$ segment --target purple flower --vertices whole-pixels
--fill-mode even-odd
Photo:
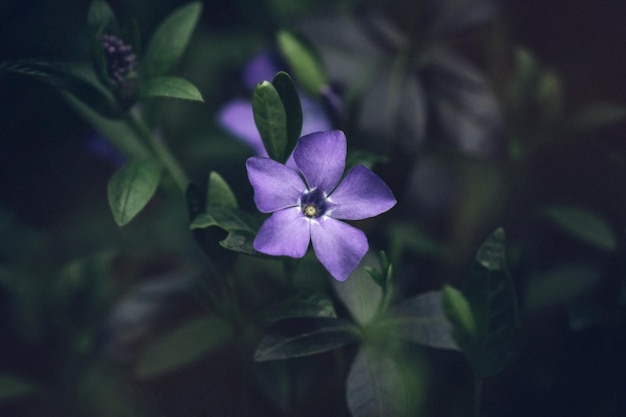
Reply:
[[[263,156],[268,156],[254,121],[252,101],[244,99],[236,99],[227,103],[220,111],[218,117],[219,124],[225,129],[252,148],[256,155]],[[244,83],[252,91],[256,84],[266,80],[271,80],[279,70],[284,69],[270,53],[264,52],[253,57],[245,69],[243,75]],[[303,117],[302,136],[313,132],[330,130],[332,127],[329,119],[322,104],[300,94]]]
[[[137,58],[131,46],[115,35],[104,33],[101,40],[105,58],[107,72],[112,85],[119,86],[123,85],[127,77],[135,68],[137,64]]]
[[[265,157],[250,157],[246,163],[249,179],[254,189],[254,199],[258,209],[264,213],[273,213],[262,225],[253,243],[254,248],[261,253],[278,256],[303,257],[311,240],[317,257],[335,279],[343,281],[352,273],[368,250],[368,242],[364,232],[338,220],[359,220],[375,216],[387,211],[397,203],[394,196],[382,179],[364,166],[356,166],[341,180],[345,167],[347,143],[343,132],[336,131],[318,132],[301,137],[292,155],[298,171]]]

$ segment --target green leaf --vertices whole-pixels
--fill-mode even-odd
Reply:
[[[542,215],[556,225],[566,233],[602,250],[611,251],[616,248],[616,237],[605,221],[590,211],[581,208],[565,206],[545,207],[541,212]]]
[[[620,104],[610,103],[595,103],[587,106],[573,115],[566,127],[569,132],[579,134],[585,134],[612,124],[626,120],[626,106]]]
[[[347,321],[330,318],[291,318],[282,320],[271,326],[261,340],[255,351],[254,360],[259,362],[273,360],[279,360],[316,354],[336,349],[356,339],[357,333],[353,325]]]
[[[98,34],[104,29],[112,29],[117,30],[117,24],[115,16],[112,10],[106,1],[100,0],[94,0],[91,4],[88,11],[87,21],[88,29],[91,34]]]
[[[368,254],[357,270],[351,274],[349,278],[342,282],[333,280],[332,284],[338,296],[348,309],[352,316],[359,324],[364,325],[369,323],[373,320],[377,313],[383,297],[383,290],[371,277],[368,273],[365,267],[379,269],[380,267],[375,256]]]
[[[148,45],[146,52],[144,66],[144,72],[145,78],[150,78],[162,76],[169,74],[178,64],[186,48],[200,16],[202,9],[202,5],[198,2],[194,2],[181,7],[174,11],[155,31]]]
[[[224,248],[236,252],[256,256],[265,257],[265,256],[256,251],[253,246],[253,242],[256,236],[256,232],[235,230],[228,233],[227,237],[218,243]]]
[[[206,317],[192,320],[166,334],[148,346],[141,355],[136,369],[137,375],[141,378],[150,378],[179,369],[223,347],[233,340],[234,333],[231,325],[223,319],[216,317]]]
[[[227,237],[219,243],[221,246],[232,251],[253,255],[261,256],[252,246],[258,227],[258,222],[247,213],[241,210],[227,206],[212,205],[207,207],[205,212],[195,218],[191,225],[191,229],[201,229],[211,227],[218,227],[228,232]]]
[[[30,397],[39,394],[40,390],[37,386],[20,378],[18,378],[4,374],[0,374],[0,403],[7,401],[26,397]]]
[[[221,175],[214,171],[209,173],[208,184],[207,197],[206,201],[207,209],[212,206],[218,206],[236,209],[238,205],[236,198],[231,188]]]
[[[3,72],[29,76],[44,82],[62,91],[72,95],[105,117],[114,118],[119,118],[122,114],[113,100],[106,92],[78,74],[74,73],[68,65],[57,63],[33,60],[20,60],[0,63],[0,73]]]
[[[293,34],[286,31],[280,31],[277,35],[278,46],[283,56],[287,62],[293,73],[295,78],[305,91],[313,97],[318,97],[328,83],[319,57],[314,53],[312,48],[301,39]]]
[[[452,335],[458,346],[465,352],[472,352],[475,348],[477,336],[477,323],[469,303],[463,294],[458,290],[448,285],[444,285],[443,289],[441,293],[442,299],[442,305],[447,318],[452,326]]]
[[[392,329],[399,337],[413,343],[429,346],[437,348],[458,350],[459,348],[452,335],[452,327],[445,314],[442,303],[442,295],[440,291],[432,291],[410,298],[395,306],[392,311],[393,315],[387,327]]]
[[[204,101],[201,94],[193,84],[182,78],[170,76],[162,76],[148,79],[141,87],[140,92],[140,96],[144,98],[150,98],[161,97],[174,98],[202,102]]]
[[[132,220],[145,206],[152,197],[158,186],[162,171],[162,166],[156,161],[152,159],[139,160],[132,161],[124,166],[113,175],[108,184],[108,196],[109,204],[116,222],[119,226],[123,226]]]
[[[388,161],[387,157],[379,153],[371,152],[366,150],[358,149],[356,150],[352,149],[347,153],[346,166],[346,172],[355,166],[362,165],[368,168],[372,169],[376,164],[380,163],[384,163]]]
[[[282,101],[286,113],[287,133],[287,141],[285,153],[287,159],[297,144],[302,129],[303,117],[301,104],[299,96],[295,86],[290,76],[286,73],[281,71],[276,74],[272,82]]]
[[[281,301],[264,310],[260,315],[263,320],[268,321],[276,321],[287,318],[306,317],[316,317],[337,318],[337,316],[332,301],[323,293],[316,292],[314,293],[302,293]]]
[[[469,343],[465,340],[455,339],[468,358],[478,376],[485,377],[493,375],[501,371],[506,363],[511,342],[518,324],[516,295],[506,265],[504,230],[500,228],[493,232],[478,250],[473,264],[462,286],[462,293],[470,306],[475,328],[474,333],[469,332],[467,336],[474,337],[473,343]],[[459,325],[448,315],[456,331]],[[444,297],[444,310],[448,313],[445,303]],[[467,330],[472,330],[471,325]]]
[[[411,415],[407,388],[403,380],[401,370],[394,358],[387,353],[364,346],[359,351],[349,371],[346,384],[346,392],[348,407],[353,417],[385,417],[389,416],[400,417]]]
[[[286,161],[288,155],[286,155],[288,138],[287,118],[287,114],[279,93],[273,85],[268,81],[264,81],[256,86],[254,90],[252,103],[255,123],[270,158],[280,162]]]

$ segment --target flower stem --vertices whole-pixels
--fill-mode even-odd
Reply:
[[[185,193],[189,182],[188,178],[184,171],[163,140],[157,137],[142,120],[128,113],[126,117],[126,121],[139,136],[148,143],[155,155],[161,162],[171,177],[183,194]]]
[[[482,378],[478,376],[475,376],[474,391],[474,395],[473,416],[476,417],[480,417],[481,400],[482,394]]]

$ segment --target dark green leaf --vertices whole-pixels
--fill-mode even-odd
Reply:
[[[608,126],[612,124],[626,120],[626,106],[613,103],[595,103],[585,107],[574,115],[570,120],[567,126],[568,132],[579,134],[583,134],[591,132],[594,130]]]
[[[207,209],[212,206],[221,206],[236,209],[238,205],[236,198],[232,190],[226,181],[217,172],[213,171],[209,174],[207,196],[206,200]]]
[[[271,158],[280,162],[284,162],[288,156],[286,154],[288,137],[287,124],[287,114],[285,108],[278,92],[274,86],[268,81],[264,81],[260,84],[256,85],[253,95],[253,106],[254,120],[268,154]]]
[[[201,94],[193,84],[182,78],[170,76],[161,76],[147,80],[141,87],[140,92],[140,96],[146,98],[162,97],[182,99],[202,102],[204,101]]]
[[[457,345],[465,352],[472,352],[476,349],[475,346],[477,342],[477,325],[475,317],[468,301],[460,291],[448,285],[444,285],[442,292],[442,305],[447,318],[452,326],[452,335]]]
[[[348,375],[346,386],[346,392],[348,407],[353,417],[386,417],[390,416],[401,417],[409,415],[409,402],[407,390],[399,367],[392,356],[386,353],[364,346],[359,351],[352,365]]]
[[[264,310],[261,314],[262,318],[267,321],[275,321],[288,318],[303,317],[318,317],[337,318],[336,313],[332,301],[323,293],[315,292],[317,293],[305,293],[299,294],[281,301]]]
[[[74,96],[105,117],[114,118],[120,117],[121,113],[112,99],[106,92],[81,76],[75,73],[65,64],[31,60],[22,60],[20,61],[12,61],[0,63],[0,73],[4,72],[24,75],[32,77],[42,81]]]
[[[346,171],[348,171],[355,166],[362,165],[368,168],[372,169],[375,165],[380,163],[384,163],[388,161],[387,157],[381,154],[364,150],[355,150],[353,149],[348,152],[346,160]]]
[[[39,394],[39,388],[32,384],[19,378],[8,375],[4,374],[0,376],[0,403],[6,401],[20,398],[29,397]]]
[[[255,232],[255,221],[245,212],[241,210],[226,206],[209,206],[206,211],[195,219],[194,220],[191,225],[191,229],[212,227],[215,226],[219,227],[227,231],[242,231]]]
[[[285,154],[287,159],[291,154],[297,143],[301,133],[303,118],[301,103],[297,90],[290,76],[286,73],[281,71],[276,74],[272,82],[282,101],[286,113],[287,133],[287,142]]]
[[[152,197],[156,190],[160,181],[162,170],[162,166],[154,160],[149,159],[138,161],[132,161],[124,166],[113,175],[108,184],[108,196],[109,204],[116,222],[119,226],[123,226],[132,220],[145,206]]]
[[[106,1],[102,0],[94,0],[91,4],[88,11],[87,21],[89,32],[94,35],[102,32],[103,29],[117,30],[117,25],[115,16],[112,10]]]
[[[177,66],[187,46],[201,13],[202,5],[198,2],[194,2],[181,7],[173,12],[155,31],[148,45],[146,52],[144,66],[144,72],[145,78],[150,78],[167,75]]]
[[[333,280],[332,283],[338,296],[348,309],[354,319],[361,325],[365,325],[372,321],[379,309],[383,295],[383,289],[373,280],[364,267],[368,267],[376,269],[380,268],[376,257],[368,254],[357,270],[351,274],[349,278],[342,282]]]
[[[326,76],[319,58],[315,54],[310,46],[293,34],[285,31],[280,31],[277,36],[278,46],[283,56],[289,65],[297,81],[307,93],[314,97],[318,97],[327,84]]]
[[[247,231],[233,230],[235,231],[230,231],[225,239],[219,242],[222,247],[229,250],[245,254],[264,257],[265,256],[255,250],[253,246],[253,242],[256,236],[256,233]]]
[[[154,377],[183,367],[223,347],[233,339],[233,330],[231,325],[223,319],[215,317],[207,317],[190,321],[175,329],[149,345],[143,352],[139,360],[136,371],[139,377],[144,378]]]
[[[410,342],[443,349],[453,349],[458,350],[459,348],[452,335],[452,327],[445,314],[442,303],[442,295],[440,291],[430,291],[406,300],[394,307],[392,311],[393,315],[388,326],[402,338]]]
[[[353,325],[347,321],[330,318],[293,318],[280,321],[271,326],[261,340],[255,352],[254,359],[258,361],[278,360],[311,355],[336,349],[356,339],[357,334]]]
[[[551,221],[564,231],[569,234],[589,244],[606,251],[611,251],[615,249],[616,245],[616,237],[605,221],[593,213],[582,208],[562,206],[560,207],[549,207],[542,210],[542,215]]]

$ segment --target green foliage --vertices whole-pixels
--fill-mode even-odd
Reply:
[[[289,318],[304,317],[338,318],[333,303],[325,294],[318,292],[312,293],[300,293],[288,298],[282,300],[274,304],[262,311],[261,318],[266,321],[276,321]]]
[[[230,208],[237,208],[238,204],[234,193],[224,178],[215,171],[211,171],[208,180],[208,186],[206,202],[207,209],[214,206],[218,206]]]
[[[39,394],[40,390],[36,385],[19,378],[10,375],[0,374],[0,403],[11,400],[34,396]]]
[[[301,132],[303,120],[302,109],[299,96],[291,77],[286,73],[281,71],[276,74],[272,81],[272,83],[279,95],[285,110],[286,120],[287,141],[284,153],[286,159],[290,155],[297,144]]]
[[[305,91],[310,95],[317,98],[327,86],[327,80],[319,58],[315,54],[310,46],[306,44],[303,40],[291,33],[286,31],[279,31],[277,38],[278,45],[280,50],[293,72],[295,78]]]
[[[592,246],[605,251],[611,251],[615,249],[617,244],[614,232],[604,220],[595,214],[587,210],[578,207],[562,206],[556,206],[552,207],[547,207],[541,210],[541,215],[568,234]]]
[[[162,336],[157,340],[148,345],[142,353],[136,368],[137,375],[141,378],[153,378],[168,372],[172,372],[190,364],[225,346],[233,340],[233,328],[229,323],[219,317],[202,317],[187,322]]]
[[[143,209],[153,196],[159,184],[163,166],[153,159],[146,159],[140,161],[136,160],[128,163],[116,172],[109,181],[108,186],[108,201],[115,220],[118,225],[122,226],[128,223]]]
[[[148,45],[144,59],[144,75],[147,79],[168,75],[178,64],[182,57],[201,14],[202,6],[200,2],[194,2],[181,7],[176,10],[165,19],[153,34],[151,39]]]
[[[284,162],[287,157],[286,153],[288,140],[287,113],[277,89],[268,81],[264,81],[255,87],[252,101],[254,116],[254,120],[268,154],[271,158],[280,162]]]
[[[162,97],[182,99],[202,102],[204,101],[201,94],[193,84],[182,78],[170,76],[160,76],[145,81],[140,90],[140,96],[144,98]]]

